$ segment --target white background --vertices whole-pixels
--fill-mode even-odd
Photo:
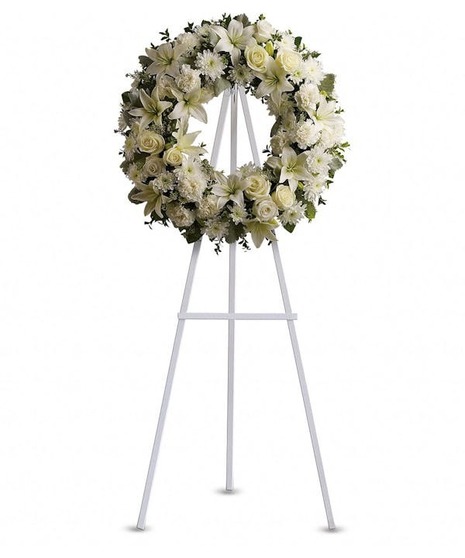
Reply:
[[[268,556],[371,557],[424,555],[463,556],[464,478],[464,311],[465,247],[463,159],[465,73],[463,26],[455,2],[314,2],[276,6],[246,2],[58,2],[29,2],[4,5],[0,37],[1,105],[0,306],[0,548],[3,556]],[[257,17],[263,11],[276,26],[303,36],[310,48],[321,51],[324,68],[335,73],[352,149],[315,221],[281,237],[280,246],[294,308],[299,314],[298,331],[338,530],[328,533],[285,323],[237,324],[235,495],[224,495],[226,391],[226,324],[187,323],[150,506],[146,533],[135,529],[190,250],[177,231],[143,226],[142,210],[125,199],[130,185],[118,168],[121,137],[114,134],[121,94],[130,82],[123,76],[137,67],[137,55],[168,26],[176,36],[187,22],[217,16],[226,11]],[[281,310],[269,248],[238,255],[238,310]],[[227,250],[218,258],[209,242],[203,245],[191,309],[223,311],[226,303]],[[252,104],[258,118],[266,118],[260,104]]]

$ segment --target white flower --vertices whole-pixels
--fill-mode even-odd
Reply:
[[[174,189],[174,175],[169,172],[162,172],[152,181],[153,187],[159,190],[164,193],[168,192]]]
[[[338,143],[343,139],[344,135],[344,123],[343,118],[339,117],[332,122],[331,128],[327,127],[321,131],[321,136],[320,143],[323,147],[328,148],[333,146]]]
[[[206,153],[206,150],[202,147],[192,145],[195,140],[200,133],[200,131],[192,132],[184,134],[182,128],[177,131],[178,132],[173,132],[173,136],[176,138],[177,142],[175,145],[176,149],[185,154],[191,156],[199,156],[202,154]]]
[[[213,186],[212,191],[218,198],[218,208],[221,209],[229,200],[239,205],[243,205],[244,201],[244,197],[243,192],[246,187],[245,181],[241,180],[239,176],[235,174],[233,174],[226,178],[223,174],[218,176],[218,182]]]
[[[220,240],[226,236],[229,227],[227,222],[224,222],[220,220],[215,219],[215,220],[208,221],[205,228],[205,232],[210,239],[211,240]]]
[[[128,168],[127,174],[128,178],[138,186],[142,179],[142,169],[135,164],[131,164]]]
[[[164,152],[163,157],[164,162],[169,165],[174,166],[180,166],[183,161],[183,156],[182,152],[175,145]]]
[[[130,111],[131,116],[141,116],[140,127],[141,130],[145,128],[149,123],[153,122],[162,127],[162,113],[168,108],[172,106],[172,103],[168,101],[160,101],[157,85],[152,90],[150,97],[144,90],[140,90],[140,100],[144,108],[137,108]]]
[[[269,22],[263,19],[257,21],[255,25],[255,30],[254,37],[258,43],[264,43],[271,39],[273,34],[276,32],[275,30]]]
[[[195,213],[187,208],[181,204],[177,202],[172,202],[166,205],[166,212],[169,218],[172,222],[175,227],[180,228],[186,228],[192,225],[195,221]]]
[[[298,145],[300,149],[304,150],[308,147],[310,147],[315,144],[318,140],[320,135],[320,131],[314,124],[311,120],[306,120],[298,123],[295,129],[295,140]]]
[[[199,46],[200,40],[197,34],[189,32],[179,34],[176,40],[176,44],[179,48],[179,52],[183,54],[189,54]]]
[[[242,206],[235,204],[230,209],[230,214],[231,218],[236,225],[245,222],[247,219],[247,213],[246,209]]]
[[[146,54],[153,62],[147,69],[147,73],[152,74],[162,74],[166,73],[174,76],[177,74],[179,67],[179,60],[182,53],[180,48],[177,46],[173,47],[170,43],[164,43],[155,49],[149,48],[146,49]]]
[[[268,198],[260,199],[255,202],[253,206],[253,212],[257,219],[261,222],[269,223],[277,216],[278,212],[278,208],[274,201],[269,196]]]
[[[296,190],[299,180],[305,180],[309,179],[311,175],[307,167],[307,161],[309,156],[309,152],[305,152],[298,155],[296,153],[291,147],[285,146],[281,157],[282,165],[280,177],[280,182],[282,183],[286,180],[293,191]]]
[[[173,89],[172,91],[178,101],[173,110],[169,115],[169,119],[180,119],[186,121],[191,116],[206,124],[207,122],[207,114],[203,106],[202,91],[201,89],[197,89],[188,93],[184,93]]]
[[[200,202],[207,185],[206,181],[202,176],[196,175],[190,176],[185,176],[179,181],[178,186],[178,190],[181,196],[188,202]]]
[[[182,166],[181,168],[176,170],[175,172],[180,175],[181,178],[204,178],[201,165],[199,161],[193,155],[183,159]]]
[[[154,177],[158,175],[163,172],[166,168],[162,158],[161,158],[156,155],[151,155],[147,157],[144,163],[143,172],[145,176],[150,177]]]
[[[176,77],[175,81],[177,86],[182,92],[186,93],[190,93],[196,89],[200,89],[201,85],[200,75],[200,71],[192,69],[189,65],[185,64],[181,68],[180,74]]]
[[[318,87],[316,85],[309,82],[305,82],[305,83],[301,85],[298,92],[296,93],[295,98],[299,109],[310,114],[315,110],[316,106],[320,99],[320,95]]]
[[[132,160],[137,148],[137,144],[136,139],[131,133],[128,137],[127,135],[124,145],[124,152],[127,159]]]
[[[278,222],[274,220],[268,223],[261,222],[257,219],[253,219],[246,222],[247,231],[251,233],[253,244],[258,248],[260,247],[264,239],[266,238],[273,241],[276,241],[276,237],[274,233],[274,228],[278,226]]]
[[[279,184],[274,192],[273,191],[272,198],[279,209],[284,210],[289,208],[295,204],[296,198],[294,193],[289,186],[283,184]]]
[[[163,151],[165,143],[163,136],[150,130],[143,130],[139,135],[137,139],[138,146],[140,151],[153,154],[158,154]]]
[[[294,74],[300,67],[302,63],[302,58],[299,53],[292,49],[282,49],[277,53],[276,61],[286,72],[290,74]]]
[[[226,66],[223,61],[220,55],[215,52],[209,50],[205,50],[198,54],[196,58],[195,65],[199,69],[201,73],[209,77],[210,79],[215,80],[222,76]]]
[[[245,193],[248,199],[253,200],[257,200],[264,197],[268,197],[270,190],[270,183],[263,175],[259,174],[255,174],[250,176],[245,179]]]
[[[254,26],[248,26],[244,28],[242,23],[235,19],[232,19],[229,24],[227,29],[221,26],[212,26],[213,30],[217,33],[220,38],[219,42],[215,45],[215,52],[226,52],[230,53],[233,64],[236,65],[239,61],[241,53],[248,45],[253,44],[253,40],[252,36],[254,32]]]
[[[329,170],[329,166],[332,159],[332,155],[326,152],[323,147],[318,147],[311,150],[308,157],[307,166],[311,173],[327,175]]]
[[[275,156],[281,154],[283,149],[285,145],[289,143],[289,135],[284,129],[280,128],[270,139],[270,144],[272,152]]]
[[[218,211],[217,200],[217,196],[212,194],[203,197],[198,204],[197,212],[197,217],[202,220],[206,220],[211,218],[215,216]]]
[[[285,49],[290,50],[295,48],[295,40],[293,36],[289,33],[284,33],[282,36],[281,40],[276,42],[277,47],[280,49]]]
[[[236,83],[243,86],[251,82],[255,77],[251,71],[246,65],[238,64],[231,69],[229,73],[230,78]]]
[[[272,57],[269,57],[267,61],[266,73],[261,73],[257,76],[262,80],[257,89],[256,93],[257,97],[262,97],[265,95],[271,95],[272,100],[277,104],[279,104],[281,94],[286,91],[292,91],[293,87],[286,78],[286,73],[284,69],[280,67]]]
[[[164,197],[157,188],[154,188],[152,184],[146,185],[141,185],[136,186],[142,191],[136,193],[132,195],[132,199],[143,202],[146,202],[146,205],[144,209],[144,215],[148,215],[154,211],[159,217],[163,217],[161,209],[164,201]]]
[[[287,209],[280,215],[279,219],[283,225],[295,225],[304,217],[305,213],[305,209],[304,205],[300,202],[298,202],[291,207]]]
[[[245,48],[245,56],[247,64],[251,69],[257,72],[262,73],[266,72],[267,62],[268,58],[270,57],[266,50],[261,46],[253,43]]]
[[[314,58],[310,57],[305,61],[303,62],[301,67],[302,77],[309,80],[314,83],[318,85],[322,81],[324,77],[324,73],[318,60]]]
[[[317,175],[312,177],[309,181],[304,182],[304,196],[306,200],[312,202],[315,207],[316,207],[321,194],[326,188],[327,184],[327,176]]]
[[[325,129],[331,132],[334,126],[335,122],[338,122],[339,116],[334,112],[336,108],[336,104],[333,100],[328,102],[325,98],[321,97],[319,102],[318,109],[312,111],[311,114],[312,118],[314,119],[315,125],[320,131]]]

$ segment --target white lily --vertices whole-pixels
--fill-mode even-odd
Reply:
[[[278,226],[278,222],[275,220],[265,223],[266,222],[261,222],[257,219],[252,219],[254,220],[247,221],[246,225],[247,231],[251,233],[252,240],[255,246],[259,248],[265,238],[270,239],[268,240],[276,241],[277,239],[274,233],[274,229]]]
[[[339,115],[335,114],[336,104],[333,100],[328,102],[327,100],[321,97],[319,103],[318,108],[310,112],[310,116],[311,115],[318,130],[327,130],[328,132],[332,132],[337,123],[340,121]]]
[[[173,104],[168,101],[160,101],[157,87],[154,87],[150,96],[143,90],[140,91],[140,100],[144,108],[137,108],[130,111],[131,116],[141,116],[140,129],[140,132],[152,121],[161,126],[162,124],[162,113]]]
[[[293,86],[286,77],[286,72],[282,67],[278,65],[274,58],[270,56],[267,61],[266,71],[263,73],[258,73],[257,75],[261,80],[261,82],[257,89],[256,96],[261,97],[267,95],[271,95],[271,98],[276,105],[280,104],[282,92],[291,91],[295,88]]]
[[[202,132],[198,131],[184,134],[181,128],[178,132],[174,132],[173,135],[176,138],[177,142],[175,147],[181,152],[189,156],[198,156],[202,154],[206,153],[206,149],[199,146],[192,146],[198,135]]]
[[[238,64],[242,50],[254,43],[253,35],[255,30],[255,27],[251,25],[244,28],[243,24],[239,21],[235,19],[232,19],[229,24],[227,29],[221,26],[213,26],[212,28],[220,38],[214,49],[217,52],[227,52],[231,54],[231,58],[234,65]]]
[[[172,93],[174,94],[178,101],[175,107],[169,116],[170,119],[180,119],[186,122],[190,115],[204,123],[207,123],[207,114],[202,104],[203,100],[202,90],[199,88],[188,93],[184,93],[176,89],[172,89]]]
[[[161,209],[163,203],[165,199],[161,192],[154,186],[153,181],[148,185],[142,184],[138,184],[137,188],[142,188],[140,192],[132,195],[132,199],[142,202],[146,202],[146,205],[144,209],[144,215],[146,216],[154,211],[161,219],[163,216]]]
[[[296,153],[291,147],[285,146],[281,157],[282,163],[280,178],[280,183],[283,183],[286,179],[293,192],[297,189],[299,179],[300,180],[310,180],[312,176],[307,166],[307,161],[309,156],[309,152],[304,152],[298,155]]]
[[[223,174],[218,175],[218,182],[213,186],[212,191],[218,198],[218,208],[221,209],[228,201],[232,201],[237,204],[242,206],[244,203],[244,196],[243,192],[247,185],[245,181],[241,180],[239,176],[234,174],[230,175],[227,179]]]
[[[178,46],[173,47],[169,42],[160,46],[155,49],[147,48],[146,51],[147,56],[154,62],[146,69],[149,74],[168,74],[174,76],[179,72],[180,58],[183,50]]]

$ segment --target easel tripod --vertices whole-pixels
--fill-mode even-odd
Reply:
[[[142,501],[137,526],[142,531],[145,527],[147,510],[167,411],[184,327],[186,320],[228,320],[228,361],[227,416],[226,491],[233,491],[233,437],[234,381],[235,320],[283,320],[287,321],[294,356],[307,419],[329,530],[335,527],[318,441],[295,326],[297,315],[292,312],[277,241],[272,243],[273,255],[284,307],[284,313],[235,313],[236,243],[229,245],[229,272],[228,313],[191,313],[187,311],[201,244],[201,239],[194,244],[186,281],[165,387]],[[211,165],[216,166],[229,103],[231,107],[231,127],[230,172],[235,172],[237,168],[237,119],[238,101],[240,97],[254,162],[257,166],[261,165],[245,91],[241,88],[236,86],[224,92],[211,158]]]

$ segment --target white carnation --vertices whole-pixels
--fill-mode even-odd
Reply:
[[[218,197],[211,193],[210,195],[203,197],[200,201],[198,205],[197,212],[197,217],[202,220],[206,220],[211,218],[215,216],[218,211]]]
[[[191,54],[193,50],[199,46],[200,40],[198,36],[195,33],[188,32],[181,34],[177,37],[176,41],[176,45],[177,45],[181,53]]]
[[[309,114],[316,109],[316,106],[320,99],[320,95],[318,87],[314,83],[305,82],[300,88],[298,92],[296,93],[295,98],[299,109]]]
[[[205,180],[200,176],[193,175],[189,177],[185,177],[179,182],[178,187],[178,191],[185,200],[189,202],[200,202],[207,185]]]
[[[180,73],[175,80],[176,84],[181,91],[185,93],[190,93],[195,90],[201,88],[200,71],[192,69],[189,65],[185,64],[181,67]]]
[[[174,226],[178,228],[191,226],[195,220],[195,215],[193,211],[187,208],[181,204],[177,202],[170,202],[166,208],[166,212],[169,218],[172,222]]]
[[[296,127],[295,130],[295,140],[298,145],[300,149],[304,150],[308,147],[312,146],[318,141],[320,133],[318,129],[311,120],[301,121]]]

